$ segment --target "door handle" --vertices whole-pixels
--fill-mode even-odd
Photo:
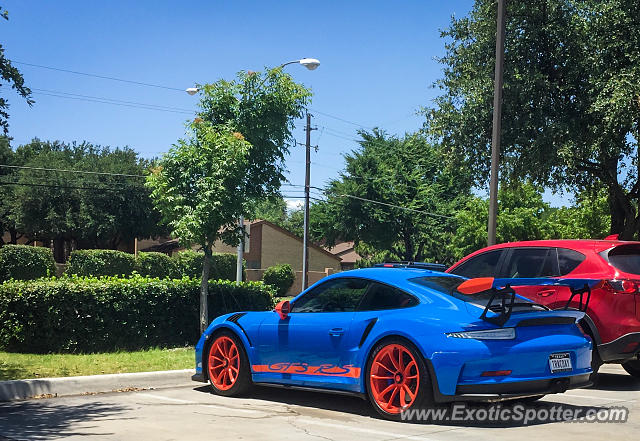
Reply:
[[[344,332],[344,329],[342,328],[331,328],[333,329],[329,330],[329,335],[335,337],[342,336]]]
[[[552,295],[555,294],[555,290],[544,290],[537,292],[537,295],[543,297],[547,297]]]

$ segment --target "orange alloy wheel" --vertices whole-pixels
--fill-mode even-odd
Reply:
[[[238,348],[232,339],[224,335],[219,337],[212,343],[208,359],[208,371],[210,380],[215,387],[220,390],[228,390],[232,388],[237,381],[240,371],[240,356]]]
[[[420,375],[417,362],[409,349],[400,344],[389,344],[381,349],[376,355],[371,365],[369,382],[372,396],[379,408],[383,411],[390,414],[399,414],[402,410],[410,407],[415,401],[418,394],[420,383]]]

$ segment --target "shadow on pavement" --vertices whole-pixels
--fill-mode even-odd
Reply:
[[[436,411],[443,408],[446,413],[445,417],[437,419],[409,419],[403,423],[422,424],[429,424],[443,426],[488,428],[511,427],[523,427],[554,423],[558,423],[544,415],[550,413],[559,406],[564,410],[584,416],[590,411],[594,412],[603,411],[606,407],[570,405],[561,402],[549,401],[552,395],[544,401],[529,403],[521,401],[507,401],[499,403],[476,403],[468,404],[467,409],[477,415],[484,412],[489,413],[492,407],[499,409],[509,409],[513,411],[518,405],[523,416],[530,409],[535,412],[535,417],[527,416],[527,421],[515,418],[505,421],[474,418],[458,420],[451,418],[455,407],[462,403],[441,404],[435,407]],[[355,396],[341,395],[319,392],[313,392],[290,389],[256,386],[251,390],[250,394],[242,398],[247,398],[285,404],[302,406],[307,408],[333,411],[342,413],[346,416],[356,415],[382,419],[372,407],[368,400],[363,400]],[[208,386],[193,388],[196,391],[208,394],[212,393]],[[467,415],[464,409],[460,415]]]
[[[92,432],[91,420],[99,420],[128,411],[127,407],[111,404],[96,402],[74,405],[56,404],[55,400],[32,400],[26,401],[0,403],[0,439],[21,439],[38,440],[66,438],[72,436],[88,436],[109,435],[109,433],[99,432]],[[71,426],[78,423],[84,423],[82,429],[71,429]]]
[[[291,405],[296,405],[357,415],[366,416],[373,416],[374,411],[370,406],[369,402],[355,396],[328,393],[322,391],[314,392],[275,387],[257,386],[252,388],[248,395],[241,397]],[[202,386],[193,389],[208,394],[212,393],[209,386]]]
[[[596,383],[588,389],[600,390],[621,391],[640,391],[640,380],[630,375],[626,374],[598,373]]]

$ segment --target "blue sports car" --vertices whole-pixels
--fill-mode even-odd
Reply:
[[[193,380],[209,382],[215,394],[226,396],[242,394],[254,383],[356,394],[369,399],[376,410],[386,418],[399,419],[403,410],[428,407],[436,402],[472,400],[484,401],[519,398],[536,399],[544,395],[589,385],[592,343],[577,323],[584,315],[580,310],[550,310],[515,294],[518,286],[566,284],[582,299],[598,281],[563,279],[468,279],[423,268],[429,266],[392,264],[379,267],[342,272],[323,279],[292,300],[279,303],[274,311],[232,313],[215,318],[196,345],[196,373]]]

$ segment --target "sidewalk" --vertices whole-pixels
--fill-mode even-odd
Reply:
[[[180,386],[195,385],[191,378],[194,373],[193,369],[179,370],[99,375],[53,378],[31,379],[4,381],[0,381],[0,402],[33,398],[41,398],[109,392],[123,390],[164,388]]]

